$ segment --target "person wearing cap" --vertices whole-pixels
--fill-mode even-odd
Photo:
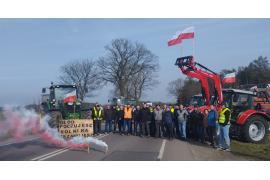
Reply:
[[[231,111],[228,107],[228,105],[229,104],[225,103],[222,105],[222,109],[219,111],[219,115],[218,122],[220,128],[219,141],[219,146],[218,150],[230,151],[230,140],[229,133],[230,125],[231,115]]]
[[[103,111],[99,104],[97,104],[93,107],[92,112],[93,123],[94,129],[94,135],[99,135],[101,132],[101,122],[103,118],[104,114],[103,115]]]

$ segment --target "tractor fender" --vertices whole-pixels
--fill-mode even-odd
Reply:
[[[241,113],[237,119],[236,123],[240,125],[244,125],[248,119],[250,117],[254,115],[258,115],[264,117],[269,123],[270,119],[270,118],[267,114],[267,113],[261,111],[257,111],[252,109],[248,109],[250,110],[247,110]]]

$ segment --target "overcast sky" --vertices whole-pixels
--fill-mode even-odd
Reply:
[[[110,43],[112,39],[119,38],[125,38],[145,44],[146,47],[159,57],[160,70],[158,78],[160,82],[152,91],[146,93],[143,100],[167,101],[166,102],[175,100],[168,96],[166,89],[169,81],[179,78],[185,78],[174,64],[177,57],[181,56],[181,46],[167,47],[167,40],[173,36],[176,32],[190,26],[195,26],[195,57],[197,61],[213,70],[217,72],[225,68],[235,68],[242,65],[246,65],[251,61],[261,55],[270,57],[270,19],[0,19],[0,105],[20,105],[39,101],[41,92],[41,88],[49,85],[51,81],[57,81],[59,76],[59,70],[60,66],[73,60],[85,58],[91,58],[96,59],[104,54],[104,46]],[[112,87],[108,86],[97,92],[96,97],[89,100],[93,102],[97,101],[103,103],[107,102],[111,88]],[[183,55],[190,55],[192,51],[192,40],[187,40],[182,45],[183,51]]]

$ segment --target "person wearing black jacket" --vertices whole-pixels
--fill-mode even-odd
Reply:
[[[143,136],[150,136],[150,134],[149,121],[151,120],[151,116],[149,108],[145,105],[147,104],[143,104],[143,108],[140,111],[142,124],[142,128]]]
[[[137,136],[142,136],[142,123],[140,110],[140,106],[137,106],[133,112],[134,129],[134,135]],[[139,132],[138,130],[139,127]]]
[[[196,135],[196,140],[202,143],[205,143],[204,128],[204,114],[198,109],[196,113],[197,113],[196,122],[196,130],[197,128]]]
[[[180,138],[179,133],[180,133],[179,128],[178,116],[177,111],[179,110],[179,106],[177,104],[174,108],[174,114],[173,112],[174,117],[173,122],[173,129],[174,137],[177,138],[177,137]]]
[[[112,130],[112,123],[114,116],[113,108],[112,110],[110,106],[111,105],[107,105],[106,109],[104,111],[105,127],[105,131],[106,133],[110,133]]]
[[[195,106],[193,111],[190,114],[189,121],[190,129],[191,133],[190,131],[191,138],[195,139],[196,140],[200,140],[201,129],[203,125],[203,114],[199,111],[198,106]]]
[[[174,116],[169,107],[166,107],[165,112],[163,114],[163,118],[162,118],[164,122],[166,129],[167,133],[166,133],[168,138],[170,139],[168,140],[172,140],[173,138],[173,120]]]
[[[124,116],[123,107],[121,106],[120,108],[117,104],[115,111],[115,117],[114,128],[114,132],[116,132],[116,128],[118,125],[118,131],[121,135],[122,134],[122,130],[123,126],[122,125],[123,121],[122,123]]]

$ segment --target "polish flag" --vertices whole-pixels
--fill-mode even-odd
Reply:
[[[236,81],[236,73],[234,72],[232,73],[226,74],[223,80],[223,84],[229,84],[237,82]]]
[[[75,102],[77,98],[76,97],[76,90],[74,90],[64,96],[64,103],[71,103]]]
[[[194,37],[194,27],[189,27],[185,29],[181,32],[177,32],[174,36],[173,38],[168,41],[168,46],[172,46],[178,44],[182,42],[182,40],[187,39],[193,39]]]

